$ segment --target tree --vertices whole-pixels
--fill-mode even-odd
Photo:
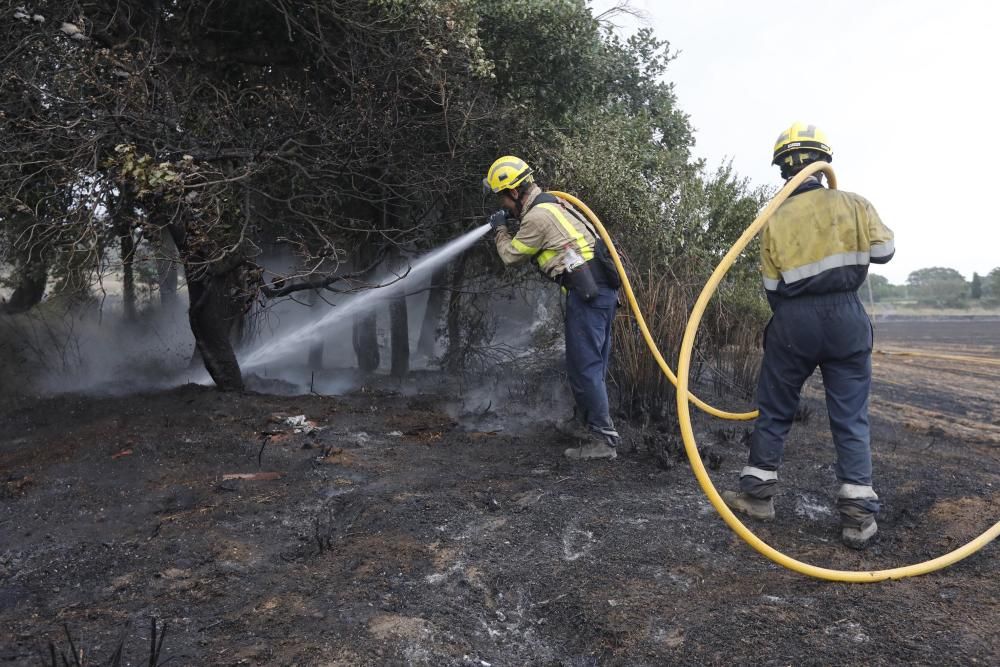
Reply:
[[[910,273],[907,282],[911,289],[911,293],[920,303],[937,307],[959,307],[964,305],[964,300],[968,294],[968,286],[965,280],[958,271],[950,268],[938,267],[931,267],[918,270]]]
[[[765,195],[725,167],[710,175],[690,155],[694,132],[665,76],[674,54],[648,30],[624,41],[604,29],[583,0],[473,0],[443,3],[438,0],[217,0],[194,11],[182,3],[129,0],[89,0],[79,3],[38,3],[44,22],[21,13],[0,23],[5,75],[0,81],[0,135],[5,139],[0,171],[0,261],[14,269],[9,282],[18,288],[7,309],[29,309],[41,299],[47,284],[57,291],[85,293],[108,272],[128,277],[137,258],[155,259],[161,284],[172,294],[179,266],[184,269],[189,321],[202,360],[220,388],[238,390],[242,385],[235,340],[252,305],[302,292],[341,292],[368,289],[388,257],[411,257],[458,235],[484,214],[478,179],[496,156],[512,151],[530,159],[541,180],[578,194],[604,219],[642,273],[660,271],[687,256],[707,268],[754,217]],[[436,275],[419,349],[428,352],[442,312],[447,310],[448,362],[460,368],[460,358],[490,334],[482,293],[526,278],[527,272],[503,272],[494,253],[484,252]],[[373,370],[380,362],[372,322],[361,314],[354,335],[360,366]],[[408,368],[403,302],[394,304],[396,373]],[[277,276],[259,259],[264,247],[292,250],[298,264]],[[728,276],[726,286],[758,287],[752,250]],[[539,59],[538,44],[555,45]]]
[[[973,272],[970,288],[970,295],[972,299],[977,300],[981,299],[983,290],[982,289],[982,280],[978,273]]]
[[[1000,302],[1000,267],[994,267],[986,277],[984,287],[984,296],[986,296],[993,302]]]
[[[880,302],[892,297],[893,295],[892,285],[890,284],[888,279],[883,276],[869,272],[867,278],[868,283],[871,288],[871,291],[874,301]]]
[[[169,228],[187,277],[192,331],[207,366],[220,359],[227,370],[208,368],[228,389],[242,386],[230,335],[254,298],[278,298],[299,290],[341,290],[348,251],[373,242],[371,255],[381,257],[386,247],[428,248],[460,226],[467,212],[445,208],[442,196],[467,183],[467,152],[487,160],[483,140],[494,99],[482,90],[491,74],[476,35],[478,15],[468,3],[444,6],[428,0],[284,3],[267,0],[223,0],[197,12],[179,10],[174,4],[96,0],[75,9],[55,7],[43,22],[28,17],[2,23],[5,63],[0,118],[6,149],[0,176],[3,210],[20,212],[18,232],[11,214],[4,215],[4,232],[17,243],[8,256],[25,258],[16,267],[14,306],[24,310],[40,300],[50,257],[72,257],[93,284],[108,267],[104,258],[120,257],[116,270],[128,276],[137,243],[149,243]],[[302,269],[268,283],[255,261],[261,245],[279,240],[299,253]],[[132,237],[132,199],[143,221],[142,239]],[[122,211],[121,221],[110,219],[104,211]]]

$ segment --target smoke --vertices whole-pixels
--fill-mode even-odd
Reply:
[[[183,298],[172,310],[147,310],[134,321],[123,320],[120,307],[112,296],[103,302],[63,302],[57,299],[44,303],[33,311],[15,318],[7,318],[2,338],[11,345],[23,374],[23,390],[47,393],[80,392],[115,395],[172,387],[196,379],[197,371],[186,371],[194,349],[194,340],[189,327]]]
[[[357,362],[352,337],[354,321],[360,316],[374,315],[376,323],[376,337],[382,363],[379,371],[385,371],[390,355],[390,300],[405,294],[407,312],[409,350],[416,351],[430,295],[430,276],[426,273],[400,281],[399,276],[389,272],[381,272],[371,277],[372,284],[384,284],[388,286],[350,293],[322,291],[301,292],[269,304],[257,316],[252,339],[239,354],[241,367],[261,391],[273,392],[282,382],[286,385],[282,393],[295,392],[300,393],[313,392],[328,395],[340,394],[361,386],[367,380],[355,367]],[[409,367],[412,372],[435,367],[435,357],[418,357],[411,352]]]
[[[460,383],[457,400],[446,403],[446,412],[465,430],[481,432],[502,432],[518,435],[531,435],[538,432],[540,425],[548,425],[569,417],[573,411],[573,398],[566,382],[562,359],[556,355],[535,360],[535,367],[527,371],[513,366],[499,367],[487,377],[477,376],[474,382]]]
[[[417,351],[430,295],[429,285],[433,271],[476,242],[487,231],[485,227],[472,231],[437,250],[415,260],[403,279],[387,271],[371,279],[387,287],[343,294],[325,291],[303,292],[265,304],[251,315],[246,341],[237,351],[249,390],[278,394],[342,394],[365,384],[389,383],[404,394],[441,391],[442,379],[435,371],[447,340],[439,334],[431,356],[418,357],[411,351],[409,376],[404,381],[386,377],[391,356],[389,302],[406,295],[410,350]],[[135,322],[123,319],[120,297],[110,295],[100,302],[72,303],[49,300],[27,315],[4,318],[0,325],[0,360],[8,372],[17,367],[19,377],[30,375],[33,383],[21,382],[19,389],[48,393],[79,392],[116,395],[168,388],[188,383],[213,384],[199,359],[192,363],[195,346],[188,320],[186,291],[182,289],[169,312],[157,303],[147,305]],[[486,342],[471,382],[459,381],[454,388],[461,399],[449,408],[456,416],[483,415],[528,422],[552,411],[550,396],[561,401],[562,321],[559,293],[548,285],[531,288],[490,288],[478,298],[491,322],[491,336]],[[357,316],[373,313],[382,366],[374,376],[358,372],[351,329]],[[260,263],[275,274],[289,273],[296,259],[274,252]],[[20,367],[12,364],[3,349],[15,340]],[[436,324],[443,326],[444,311]]]
[[[380,283],[384,286],[352,294],[341,303],[339,307],[308,324],[295,327],[279,335],[261,340],[252,351],[242,357],[240,363],[246,369],[253,369],[272,362],[284,360],[296,354],[305,346],[332,335],[341,334],[351,323],[354,316],[368,313],[381,302],[412,290],[428,281],[434,270],[474,244],[490,229],[488,224],[471,231],[413,262],[405,276],[382,274]]]

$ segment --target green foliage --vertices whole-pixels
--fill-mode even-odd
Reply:
[[[982,278],[978,273],[974,272],[970,285],[970,297],[974,300],[978,300],[982,298],[983,294]]]
[[[891,295],[891,286],[888,279],[883,276],[869,272],[867,279],[867,288],[871,289],[872,296],[875,301],[883,301]]]
[[[910,295],[920,303],[926,305],[942,307],[962,307],[966,305],[965,300],[968,296],[968,286],[965,280],[958,271],[950,268],[940,267],[931,267],[914,271],[909,274],[907,282],[910,288]]]
[[[248,264],[262,248],[281,245],[299,254],[301,270],[283,280],[285,286],[337,275],[342,263],[395,246],[408,253],[432,248],[482,220],[484,201],[477,185],[489,163],[503,153],[516,153],[536,167],[541,184],[578,194],[600,216],[638,273],[648,276],[668,275],[676,265],[695,283],[704,279],[769,196],[724,165],[711,173],[690,157],[694,133],[669,81],[670,45],[647,30],[622,40],[597,22],[585,0],[307,0],[291,3],[262,0],[217,0],[196,11],[176,11],[175,3],[93,0],[73,15],[89,39],[72,41],[29,22],[11,22],[1,35],[8,75],[0,82],[0,124],[7,154],[0,176],[5,244],[30,237],[32,254],[52,262],[51,276],[101,271],[123,234],[141,227],[150,240],[166,227],[181,240],[182,262],[214,276]],[[750,328],[764,316],[755,248],[749,249],[729,273],[705,326],[733,311]],[[494,258],[469,263],[461,280],[492,286],[511,279]],[[719,323],[714,340],[725,342],[729,328]],[[27,256],[25,247],[5,250],[3,257]]]
[[[493,61],[498,102],[518,114],[512,121],[541,120],[553,126],[561,126],[570,122],[574,113],[592,106],[604,97],[604,77],[594,75],[606,69],[605,55],[606,47],[600,36],[599,25],[582,0],[474,0],[479,18],[479,32],[488,57]],[[532,127],[530,122],[521,127]]]
[[[128,183],[133,189],[137,198],[141,199],[151,194],[163,194],[181,183],[183,176],[177,166],[167,161],[156,163],[149,154],[137,155],[135,146],[131,144],[120,144],[115,147],[116,159],[110,159],[105,162],[105,167],[117,168],[117,176],[120,181]],[[192,165],[192,156],[185,156],[181,164]]]
[[[906,294],[906,287],[900,286],[892,285],[886,277],[869,272],[867,279],[868,284],[862,287],[862,296],[867,300],[867,290],[870,285],[873,300],[876,302],[883,302],[892,300],[905,298]]]
[[[984,297],[988,298],[993,303],[1000,303],[1000,267],[995,267],[985,278],[983,291]]]

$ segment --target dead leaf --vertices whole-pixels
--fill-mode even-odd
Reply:
[[[266,481],[280,479],[283,475],[277,472],[259,472],[257,473],[239,473],[223,474],[222,481],[238,479],[241,480]]]
[[[169,579],[181,579],[190,577],[190,573],[187,569],[173,568],[168,568],[159,574],[163,577]]]

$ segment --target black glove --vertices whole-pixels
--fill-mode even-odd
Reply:
[[[488,218],[488,222],[492,230],[495,230],[502,225],[507,224],[508,215],[507,210],[501,209],[491,214]]]

